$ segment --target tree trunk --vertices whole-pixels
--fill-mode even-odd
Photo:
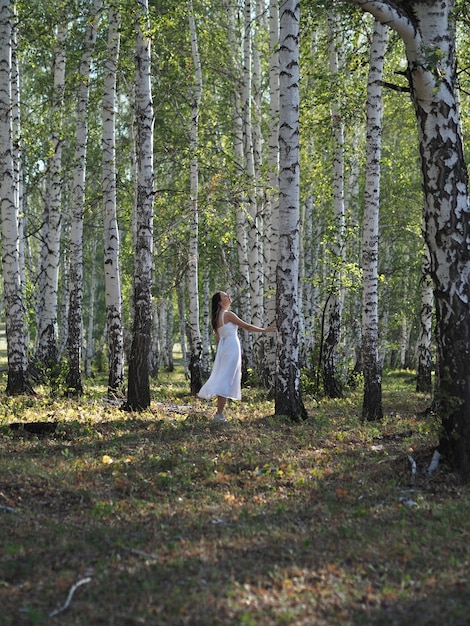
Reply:
[[[381,420],[383,416],[381,378],[378,350],[379,335],[378,314],[378,270],[380,178],[382,124],[382,92],[381,83],[383,75],[384,59],[388,38],[388,28],[376,20],[375,22],[370,54],[370,65],[368,81],[367,99],[366,175],[362,247],[362,266],[363,274],[362,297],[362,362],[364,377],[364,390],[362,410],[362,418],[370,421]]]
[[[339,352],[342,330],[343,287],[342,280],[344,253],[345,209],[344,192],[344,125],[341,109],[341,102],[334,99],[331,108],[332,129],[334,146],[333,179],[333,196],[335,229],[334,238],[331,247],[331,255],[332,262],[327,312],[326,336],[324,348],[323,373],[323,380],[324,392],[327,397],[338,398],[343,396],[341,377],[339,369],[340,357]],[[328,14],[329,54],[329,64],[332,81],[336,81],[341,65],[339,59],[340,51],[338,20],[334,9],[329,9]]]
[[[181,281],[177,288],[178,311],[179,319],[179,332],[182,360],[186,379],[189,379],[189,368],[186,344],[186,325],[185,302],[185,285],[184,281]]]
[[[2,230],[2,256],[4,299],[6,319],[6,327],[8,362],[8,378],[6,391],[9,395],[24,393],[28,388],[26,377],[26,349],[23,322],[24,307],[23,303],[20,276],[19,254],[18,207],[15,202],[17,198],[15,186],[15,169],[13,159],[12,124],[11,75],[12,19],[12,7],[9,0],[0,0],[0,162],[2,174],[0,187]]]
[[[280,169],[279,190],[280,198],[279,221],[279,259],[277,269],[277,320],[279,336],[278,351],[278,368],[275,401],[276,414],[286,415],[295,420],[306,418],[307,414],[301,398],[299,358],[299,341],[300,305],[298,296],[300,220],[300,196],[299,192],[300,174],[299,151],[299,38],[300,0],[282,0],[280,7],[280,128]]]
[[[265,198],[260,182],[262,175],[262,162],[263,164],[261,118],[263,90],[261,62],[261,55],[262,37],[265,31],[265,11],[264,0],[254,0],[253,5],[252,54],[252,64],[251,97],[252,109],[251,118],[252,134],[253,174],[254,219],[251,223],[253,227],[250,238],[252,246],[250,264],[251,278],[250,283],[252,291],[252,323],[261,326],[265,325],[264,297],[265,293],[264,217]],[[265,335],[254,336],[253,351],[254,369],[260,380],[264,380],[265,356]]]
[[[190,304],[189,324],[190,346],[190,390],[192,395],[196,395],[202,386],[202,343],[199,318],[198,262],[199,228],[198,195],[198,127],[199,109],[203,86],[202,81],[202,70],[199,56],[197,36],[192,1],[188,0],[188,6],[189,22],[191,37],[192,52],[195,74],[195,83],[192,96],[191,108],[190,146],[191,154],[190,177],[190,186],[191,228],[189,246],[188,275],[188,288]]]
[[[85,376],[91,376],[92,362],[95,352],[95,346],[93,332],[94,328],[95,316],[96,282],[97,284],[96,269],[96,256],[97,242],[95,237],[91,243],[91,264],[89,286],[89,291],[88,306],[87,310],[88,320],[86,336],[86,345],[84,363],[84,368]]]
[[[103,199],[104,241],[104,265],[106,304],[106,317],[108,344],[108,395],[113,395],[121,391],[124,383],[124,345],[122,315],[122,303],[121,282],[119,262],[120,256],[120,237],[117,219],[116,184],[116,141],[115,137],[116,77],[120,40],[120,13],[112,6],[109,11],[108,54],[105,66],[105,73],[103,81],[102,134],[102,177]]]
[[[154,191],[153,142],[154,115],[151,88],[150,59],[150,40],[147,36],[149,25],[148,0],[136,0],[141,13],[137,22],[136,55],[136,100],[138,135],[138,153],[136,236],[134,279],[134,319],[131,349],[129,358],[128,389],[126,408],[130,410],[142,410],[150,407],[149,356],[152,315],[151,305],[153,254],[153,213]]]
[[[73,169],[72,204],[72,211],[70,232],[69,302],[67,344],[68,369],[66,379],[68,395],[79,395],[83,393],[83,388],[81,374],[81,360],[83,327],[82,318],[83,290],[83,227],[85,195],[86,160],[88,127],[87,120],[87,113],[89,97],[89,83],[93,48],[95,44],[97,31],[97,21],[102,4],[102,0],[94,0],[91,17],[87,22],[84,49],[79,68],[77,102],[74,164]]]
[[[39,303],[36,351],[35,357],[39,367],[43,371],[56,367],[58,357],[57,334],[58,284],[60,249],[60,240],[62,221],[61,201],[62,195],[62,141],[61,134],[65,80],[65,44],[67,36],[67,19],[63,20],[57,32],[54,62],[54,82],[53,101],[51,109],[51,144],[50,151],[51,157],[49,167],[43,223],[41,234],[42,249],[41,254],[41,268],[39,284]]]
[[[276,313],[276,270],[278,254],[279,234],[279,197],[278,193],[279,179],[279,41],[279,5],[278,0],[269,0],[269,22],[270,38],[269,49],[270,53],[269,60],[269,146],[268,166],[269,188],[267,192],[267,207],[265,219],[265,263],[266,281],[265,318],[267,325],[275,319]],[[270,334],[266,336],[266,349],[265,370],[263,382],[273,393],[276,368],[276,337]]]
[[[302,315],[303,333],[301,345],[301,365],[308,368],[308,362],[312,352],[313,347],[314,327],[314,287],[312,282],[314,263],[313,246],[314,248],[314,216],[313,212],[314,200],[313,194],[309,193],[303,208],[303,251],[301,257],[301,277],[304,282],[302,293]]]
[[[397,31],[404,41],[408,64],[408,76],[417,119],[424,198],[424,216],[425,238],[430,251],[431,271],[435,292],[437,361],[435,406],[443,426],[440,446],[465,481],[470,481],[470,282],[470,258],[467,250],[470,237],[468,174],[464,156],[460,115],[456,95],[457,78],[455,49],[456,37],[454,0],[411,1],[406,11],[393,2],[355,0],[357,4]]]

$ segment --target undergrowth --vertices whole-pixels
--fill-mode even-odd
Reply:
[[[317,400],[305,397],[310,419],[296,424],[274,415],[274,406],[258,388],[244,389],[242,402],[229,404],[227,425],[212,422],[214,407],[187,395],[188,385],[180,371],[161,375],[153,385],[151,410],[131,415],[105,399],[106,387],[90,381],[81,400],[54,398],[39,389],[37,397],[0,399],[0,624],[81,626],[98,625],[205,625],[266,626],[270,625],[465,624],[470,610],[468,493],[443,462],[431,477],[426,474],[438,437],[433,417],[422,417],[431,399],[414,392],[410,373],[394,372],[384,378],[384,421],[361,424],[361,394],[359,389],[343,400]],[[31,425],[45,423],[52,427],[34,431]]]

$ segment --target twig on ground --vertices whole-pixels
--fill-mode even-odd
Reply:
[[[78,587],[84,584],[91,582],[91,577],[86,577],[81,579],[74,584],[72,586],[69,591],[68,597],[67,597],[66,601],[63,606],[49,613],[49,617],[54,617],[67,610],[71,603],[74,594]]]
[[[123,549],[129,552],[138,556],[141,556],[148,559],[157,560],[158,557],[156,555],[135,549],[122,546],[121,545],[122,549]]]

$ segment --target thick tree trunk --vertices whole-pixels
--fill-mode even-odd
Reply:
[[[137,28],[136,51],[136,101],[138,132],[138,149],[137,160],[138,164],[135,267],[134,272],[134,319],[132,343],[129,359],[128,386],[127,402],[125,408],[132,410],[143,410],[150,406],[149,357],[152,315],[151,304],[153,258],[153,214],[154,192],[153,139],[154,116],[151,87],[150,64],[150,41],[146,35],[149,27],[148,0],[136,0],[141,13]]]
[[[277,414],[287,415],[294,420],[306,418],[307,414],[301,398],[299,359],[300,304],[298,294],[300,222],[300,197],[299,188],[300,178],[299,145],[299,38],[300,0],[282,0],[280,7],[280,171],[279,259],[277,269],[277,322],[280,339],[278,345],[278,367],[275,400],[275,410]]]
[[[269,52],[269,147],[268,166],[269,188],[267,194],[265,224],[265,271],[266,275],[265,304],[265,318],[267,325],[275,319],[276,313],[276,272],[279,242],[279,196],[278,192],[279,182],[279,53],[279,5],[278,0],[269,0],[269,31],[270,35]],[[266,347],[265,370],[263,376],[263,382],[273,394],[276,369],[276,343],[274,335],[269,334],[265,337]]]
[[[383,419],[382,401],[381,372],[378,351],[379,334],[378,315],[378,275],[380,172],[382,123],[382,92],[381,83],[383,75],[384,58],[388,37],[388,28],[376,20],[370,54],[370,64],[367,95],[367,115],[366,176],[362,247],[363,291],[362,296],[362,361],[364,376],[364,390],[362,410],[362,418],[370,421]]]
[[[16,203],[14,164],[13,159],[12,124],[11,76],[12,16],[12,8],[9,0],[1,0],[0,5],[0,164],[2,173],[0,189],[1,199],[2,256],[4,299],[5,308],[8,362],[8,372],[7,393],[11,395],[25,392],[28,388],[26,377],[26,350],[23,323],[24,308],[21,289],[19,256],[18,207]]]
[[[439,50],[439,60],[420,59],[421,63],[416,64],[416,59],[410,58],[410,81],[418,122],[425,205],[425,235],[431,257],[431,274],[435,287],[438,384],[436,391],[436,405],[443,424],[441,451],[446,452],[465,480],[470,480],[470,299],[468,242],[470,237],[468,178],[464,155],[459,114],[456,95],[455,25],[453,19],[454,2],[434,2],[433,10],[426,6],[416,6],[423,27],[421,31],[429,37],[423,41],[426,51]]]
[[[41,234],[42,247],[41,254],[41,269],[39,283],[39,298],[38,325],[35,357],[40,369],[55,367],[58,359],[57,330],[58,295],[58,284],[60,249],[60,240],[62,221],[61,201],[62,195],[62,141],[61,132],[65,83],[65,44],[67,36],[67,20],[64,19],[57,32],[54,65],[54,91],[51,113],[51,144],[50,151],[51,157],[49,167],[43,223]]]
[[[464,480],[470,481],[470,282],[470,258],[468,252],[470,237],[468,174],[464,156],[460,115],[456,96],[455,15],[455,1],[451,0],[410,1],[405,12],[395,2],[355,0],[357,4],[397,31],[404,41],[408,62],[408,76],[417,119],[424,197],[424,218],[425,238],[430,251],[431,271],[435,293],[437,360],[435,406],[442,422],[441,452],[445,452]]]

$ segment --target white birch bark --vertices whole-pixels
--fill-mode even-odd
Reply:
[[[152,328],[150,352],[150,375],[156,377],[158,374],[161,360],[161,356],[159,348],[159,335],[160,321],[159,308],[156,300],[152,299]]]
[[[268,324],[276,317],[276,271],[279,242],[279,197],[278,193],[279,181],[279,39],[279,0],[269,0],[269,140],[268,163],[268,189],[266,195],[266,209],[264,235],[265,265],[266,283],[264,309],[265,318]],[[263,382],[269,387],[273,387],[276,368],[276,338],[270,334],[265,337],[266,345],[266,374]]]
[[[167,368],[169,361],[167,353],[167,342],[168,320],[168,301],[165,295],[160,299],[159,306],[159,311],[158,315],[159,321],[158,331],[159,353],[159,367],[163,367]]]
[[[173,372],[174,370],[173,350],[174,346],[173,334],[174,318],[174,308],[172,299],[170,295],[166,296],[167,306],[167,316],[166,331],[164,339],[165,352],[166,356],[166,366],[168,372]]]
[[[18,19],[15,2],[11,8],[13,17],[12,30],[11,79],[12,123],[13,153],[15,204],[19,213],[19,255],[20,279],[23,301],[25,296],[26,273],[25,260],[25,233],[26,223],[24,205],[24,183],[23,160],[21,141],[21,114],[20,101],[21,89],[20,70],[18,56],[18,29],[17,27]],[[26,346],[29,342],[29,331],[25,323],[25,336]]]
[[[409,342],[411,330],[406,314],[403,314],[402,316],[400,328],[399,353],[399,365],[402,370],[406,368],[409,345]]]
[[[266,29],[265,19],[266,9],[264,0],[254,0],[253,7],[254,26],[253,30],[252,59],[252,96],[250,100],[252,104],[252,133],[254,174],[253,178],[254,188],[254,209],[255,213],[253,239],[255,250],[253,254],[253,273],[251,281],[252,291],[252,318],[255,324],[265,326],[264,296],[265,292],[265,282],[264,221],[265,195],[260,187],[262,176],[263,157],[262,152],[262,90],[261,39]],[[266,380],[265,335],[254,338],[253,349],[254,368],[261,380]]]
[[[353,258],[360,258],[361,254],[361,235],[359,226],[359,213],[360,199],[359,174],[360,166],[358,150],[358,142],[362,129],[357,128],[353,136],[352,145],[352,154],[349,165],[349,173],[345,198],[345,213],[348,217],[351,226],[357,234],[352,244],[352,252]],[[362,319],[356,317],[345,331],[345,337],[349,344],[346,350],[346,354],[354,355],[354,364],[353,369],[348,371],[348,383],[350,387],[355,386],[357,382],[356,374],[362,372],[362,334],[361,329],[362,323]],[[351,305],[352,310],[356,311],[361,309],[361,295],[355,291],[350,295],[353,301]]]
[[[456,93],[457,78],[456,65],[456,13],[454,0],[411,1],[406,10],[394,2],[383,0],[372,1],[354,0],[358,5],[395,30],[403,38],[408,64],[408,77],[417,119],[424,201],[425,238],[430,251],[432,276],[435,290],[437,359],[435,406],[444,426],[440,445],[458,470],[463,480],[470,481],[470,351],[470,258],[468,251],[470,236],[468,174],[464,156],[460,115]]]
[[[362,246],[362,269],[363,273],[362,296],[362,357],[364,377],[364,390],[362,410],[362,418],[370,421],[383,419],[382,399],[381,374],[378,351],[379,334],[378,315],[378,278],[379,224],[382,122],[382,89],[381,84],[383,73],[385,52],[388,40],[388,28],[376,20],[371,44],[366,109],[367,122],[366,153],[366,170]]]
[[[58,301],[58,284],[60,249],[60,240],[62,220],[61,202],[62,196],[62,140],[61,135],[65,81],[65,44],[67,36],[67,25],[65,20],[58,26],[54,56],[54,85],[50,119],[51,119],[51,139],[49,168],[41,239],[42,244],[41,255],[41,265],[39,281],[39,298],[36,347],[36,360],[40,368],[56,365],[57,359],[57,323]]]
[[[91,267],[89,281],[89,290],[88,307],[87,311],[88,319],[86,335],[85,349],[84,368],[85,376],[89,377],[91,375],[92,363],[95,353],[94,331],[95,321],[95,306],[97,282],[96,269],[96,257],[97,241],[94,237],[91,243]]]
[[[61,246],[61,252],[59,262],[59,270],[60,282],[59,291],[61,296],[58,300],[58,306],[57,345],[57,358],[59,362],[66,353],[68,337],[68,322],[69,300],[69,279],[70,257],[69,251],[68,246]],[[61,241],[69,241],[70,237],[70,211],[63,211],[63,221],[61,227]]]
[[[83,393],[83,387],[81,373],[82,340],[83,330],[82,310],[83,302],[83,228],[85,197],[86,160],[88,128],[88,110],[90,77],[92,57],[97,35],[97,22],[102,5],[102,0],[94,0],[91,14],[88,19],[82,55],[78,75],[75,142],[72,177],[72,206],[69,247],[70,253],[69,282],[69,300],[67,346],[68,368],[66,381],[68,394],[75,395]]]
[[[107,54],[103,84],[102,129],[102,179],[103,201],[104,251],[104,262],[106,318],[108,345],[108,394],[113,395],[121,391],[124,381],[124,350],[120,264],[120,236],[117,218],[116,183],[116,142],[115,138],[116,116],[116,81],[117,65],[119,57],[121,16],[115,6],[109,6],[109,26],[107,46]]]
[[[152,309],[151,305],[153,256],[153,219],[154,185],[153,144],[154,112],[152,98],[150,65],[151,57],[151,50],[148,0],[136,0],[139,12],[136,22],[136,37],[135,58],[136,62],[135,83],[135,92],[138,145],[137,160],[136,242],[135,251],[134,284],[134,319],[132,339],[129,361],[127,401],[125,408],[132,410],[142,410],[150,406],[149,361],[149,352],[151,340]]]
[[[277,319],[279,340],[278,349],[278,358],[279,366],[277,374],[275,398],[275,413],[286,415],[295,420],[306,417],[306,411],[301,398],[299,361],[299,335],[300,305],[298,297],[300,219],[300,189],[299,136],[299,83],[300,79],[299,66],[299,36],[300,0],[281,0],[280,9],[280,132],[279,136],[280,154],[279,201],[279,259],[277,269]]]
[[[341,338],[342,312],[343,302],[342,269],[344,257],[345,202],[344,197],[344,125],[339,101],[335,98],[331,105],[331,116],[334,148],[333,167],[333,196],[335,233],[331,248],[331,256],[333,264],[329,281],[330,285],[327,299],[326,332],[323,354],[323,383],[325,396],[334,398],[342,397],[342,383],[339,368],[340,360],[339,349]],[[334,9],[330,9],[328,13],[329,49],[329,63],[331,76],[335,81],[339,73],[339,60],[338,22]]]
[[[252,50],[253,31],[252,33],[253,14],[251,0],[244,0],[244,22],[243,55],[242,111],[243,131],[243,139],[246,185],[246,210],[247,216],[246,225],[247,231],[250,298],[251,311],[250,318],[255,325],[262,326],[260,292],[263,279],[260,266],[260,243],[259,220],[256,193],[256,180],[252,112],[253,81],[252,70],[253,55]],[[252,355],[250,366],[255,362]]]
[[[13,160],[12,121],[12,95],[11,91],[12,69],[12,20],[13,12],[10,0],[0,0],[0,162],[2,170],[0,189],[1,197],[3,286],[6,322],[8,369],[7,393],[11,395],[25,392],[28,386],[26,379],[26,349],[23,322],[24,308],[21,289],[19,255],[18,209],[15,181],[15,169]]]
[[[227,1],[225,8],[228,14],[229,26],[229,35],[230,48],[233,52],[233,70],[236,77],[234,89],[232,95],[232,109],[233,121],[232,125],[234,162],[239,191],[236,201],[236,224],[238,269],[237,274],[237,307],[239,315],[244,319],[251,319],[250,270],[249,265],[248,252],[247,215],[246,207],[247,203],[244,187],[244,177],[245,165],[242,102],[243,71],[239,64],[243,54],[240,48],[235,25],[235,14],[231,5]],[[253,341],[253,334],[241,330],[239,334],[242,345],[242,369],[245,374],[248,367],[252,367]]]
[[[203,88],[201,64],[199,55],[197,34],[192,2],[188,0],[188,9],[189,23],[191,38],[191,46],[195,75],[195,80],[191,100],[190,145],[191,156],[190,171],[190,206],[191,224],[189,246],[188,274],[189,314],[188,322],[190,345],[190,361],[189,365],[191,378],[190,383],[191,393],[195,396],[202,386],[202,342],[199,318],[198,259],[199,230],[198,189],[199,184],[198,177],[199,162],[198,157],[199,109]]]
[[[178,286],[177,291],[178,310],[179,322],[179,330],[180,344],[185,377],[187,379],[189,379],[189,367],[186,343],[186,323],[185,290],[185,279],[183,279]]]

